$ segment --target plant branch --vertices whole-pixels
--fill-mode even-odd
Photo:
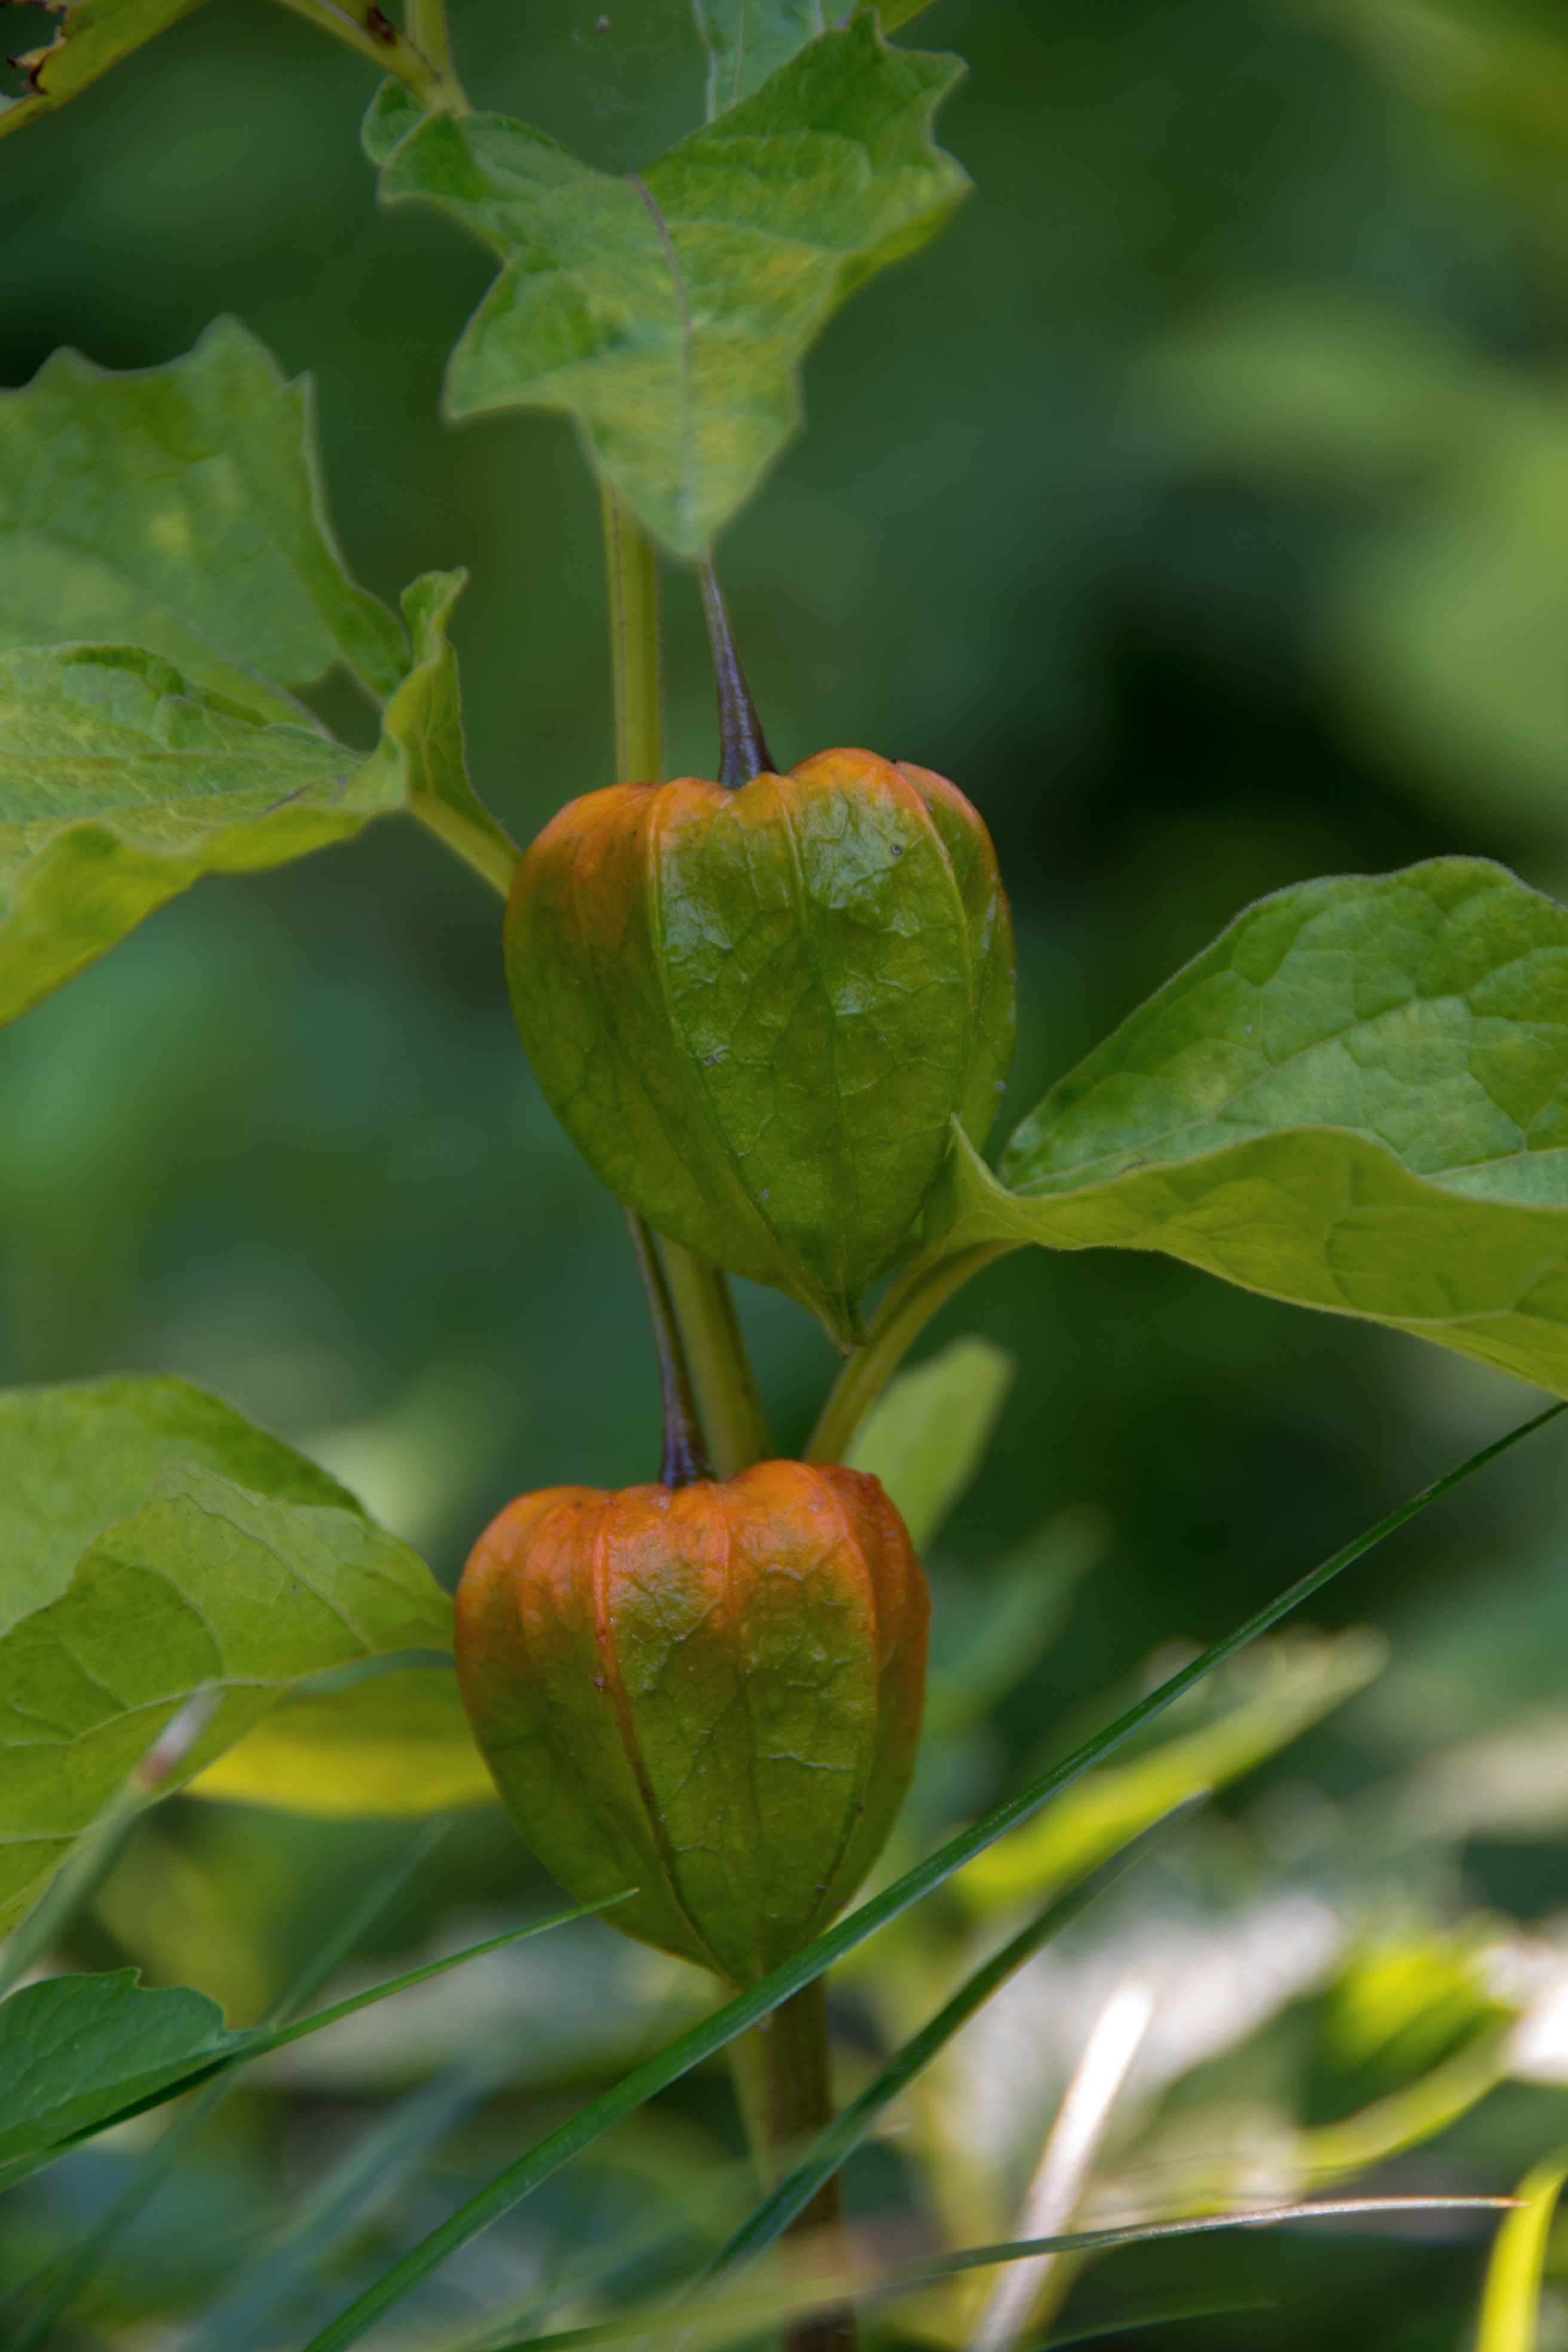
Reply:
[[[688,1361],[652,1229],[634,1210],[622,1206],[644,1291],[658,1356],[663,1423],[663,1446],[660,1482],[675,1488],[714,1475],[695,1401]]]
[[[721,734],[720,782],[730,789],[743,785],[760,773],[775,772],[739,656],[728,608],[711,555],[700,560],[698,572],[716,681]]]
[[[425,110],[465,114],[472,110],[456,74],[445,24],[443,0],[410,0],[409,29],[400,29],[373,0],[281,0],[279,4],[336,38],[403,83]],[[435,55],[424,44],[434,29],[426,19],[432,15],[440,20]]]
[[[806,1460],[831,1463],[842,1460],[860,1423],[921,1328],[959,1288],[987,1264],[1023,1244],[1008,1242],[983,1244],[948,1255],[920,1254],[891,1285],[875,1316],[868,1342],[855,1350],[844,1365],[820,1414],[806,1448]]]
[[[828,2129],[834,2122],[826,1988],[819,1977],[761,2021],[755,2034],[761,2054],[762,2131],[772,2155],[784,2166],[795,2165],[801,2148]],[[816,2183],[780,2230],[784,2240],[809,2241],[809,2252],[797,2244],[793,2270],[797,2283],[816,2272],[844,2268],[840,2172],[836,2168]],[[854,2307],[844,2303],[814,2310],[792,2321],[783,2332],[784,2352],[852,2352],[858,2339]]]

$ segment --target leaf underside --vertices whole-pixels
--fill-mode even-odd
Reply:
[[[998,1181],[958,1137],[932,1223],[946,1249],[989,1242],[1159,1250],[1264,1294],[1415,1332],[1558,1394],[1568,1394],[1568,911],[1489,860],[1436,859],[1389,877],[1331,878],[1285,890],[1250,908],[1051,1092],[1009,1143]]]

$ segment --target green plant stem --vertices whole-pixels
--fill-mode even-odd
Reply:
[[[796,2163],[802,2150],[832,2126],[834,2116],[825,1980],[818,1977],[762,2020],[755,2030],[763,2133],[776,2173]],[[794,2263],[797,2277],[817,2272],[840,2273],[844,2268],[840,2174],[834,2168],[801,2203],[780,2233],[787,2245],[792,2239],[810,2247],[805,2267]],[[858,2337],[854,2308],[847,2303],[816,2310],[793,2321],[783,2333],[784,2352],[852,2352]]]
[[[410,791],[406,812],[427,829],[506,901],[518,864],[517,853],[499,835],[470,822],[459,810],[430,793]]]
[[[662,1253],[712,1458],[719,1477],[729,1477],[755,1462],[771,1458],[775,1450],[744,1343],[728,1279],[723,1273],[682,1246],[665,1238]]]
[[[918,1255],[890,1286],[873,1320],[869,1339],[847,1360],[807,1444],[805,1459],[830,1464],[842,1460],[867,1412],[925,1324],[967,1280],[989,1263],[1022,1244],[1007,1242],[980,1244],[947,1256]]]
[[[473,110],[456,74],[446,28],[443,0],[411,0],[408,28],[400,30],[373,0],[280,0],[280,5],[336,38],[403,83],[425,110],[466,114]],[[435,53],[425,43],[435,40]]]
[[[739,656],[728,607],[711,554],[700,561],[698,573],[716,682],[721,737],[720,781],[726,788],[739,788],[761,774],[775,771]]]
[[[664,754],[663,665],[657,559],[653,543],[628,505],[607,481],[601,483],[614,697],[616,776],[621,782],[658,782],[662,779]],[[773,1446],[726,1276],[682,1246],[660,1236],[661,1250],[708,1444],[719,1476],[725,1477],[772,1454]]]

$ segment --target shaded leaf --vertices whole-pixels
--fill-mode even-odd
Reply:
[[[149,1496],[160,1467],[174,1455],[192,1459],[247,1487],[278,1500],[361,1512],[356,1497],[314,1464],[248,1422],[216,1397],[185,1381],[167,1377],[118,1376],[86,1382],[0,1391],[0,1631],[64,1591],[86,1547],[112,1521],[127,1517]]]
[[[708,56],[707,113],[711,121],[757,89],[771,73],[811,39],[827,29],[824,0],[691,0],[699,36]]]
[[[895,1376],[864,1421],[846,1458],[848,1466],[876,1475],[900,1512],[916,1549],[921,1549],[935,1534],[978,1471],[1016,1370],[1012,1355],[982,1338],[967,1337],[954,1341],[913,1370]]]
[[[1430,1339],[1558,1393],[1568,1384],[1568,911],[1488,860],[1436,859],[1384,877],[1336,877],[1282,891],[1251,908],[1053,1090],[1011,1140],[997,1181],[958,1136],[933,1221],[944,1251],[986,1241],[1159,1250],[1269,1296],[1381,1322]]]
[[[93,1826],[158,1734],[199,1690],[212,1710],[179,1764],[187,1779],[247,1730],[279,1694],[302,1679],[373,1655],[450,1644],[450,1602],[413,1552],[351,1509],[277,1501],[256,1494],[194,1461],[174,1457],[163,1463],[146,1502],[95,1537],[59,1597],[19,1620],[0,1641],[0,1927],[15,1919],[78,1838]]]
[[[17,1016],[108,950],[146,916],[207,872],[263,868],[351,835],[371,816],[397,803],[395,775],[301,723],[274,722],[189,682],[159,656],[127,646],[71,646],[21,649],[0,655],[0,1023]]]
[[[28,70],[32,89],[20,97],[0,96],[0,138],[54,110],[197,5],[201,0],[76,0],[76,5],[61,7],[62,21],[48,47],[25,54],[15,61]]]
[[[372,766],[388,777],[387,795],[438,835],[504,897],[509,889],[520,853],[478,797],[467,773],[457,660],[446,634],[447,619],[468,575],[458,572],[421,575],[403,593],[403,609],[414,646],[414,667],[390,697],[384,710],[382,745]]]
[[[56,352],[25,389],[0,393],[0,646],[69,641],[130,642],[161,654],[196,684],[232,697],[262,717],[315,724],[284,689],[310,682],[341,661],[377,699],[391,692],[408,667],[401,629],[381,604],[350,581],[328,524],[316,451],[312,389],[307,378],[287,383],[269,352],[235,320],[212,325],[187,356],[149,370],[110,373],[71,351]]]
[[[27,1986],[0,2003],[0,2080],[5,2085],[5,2105],[0,2116],[0,2164],[30,2156],[91,2128],[106,2117],[247,2046],[258,2035],[227,2030],[218,2005],[189,1988],[151,1989],[141,1986],[133,1969],[106,1974],[58,1976]]]
[[[328,1819],[408,1816],[497,1801],[495,1785],[476,1746],[451,1670],[430,1665],[379,1674],[331,1693],[300,1692],[280,1701],[233,1748],[198,1776],[186,1793],[223,1801],[258,1804]]]
[[[386,156],[381,185],[385,199],[428,198],[452,213],[500,254],[505,267],[452,354],[446,403],[455,417],[521,404],[565,408],[578,415],[595,461],[653,530],[676,550],[700,551],[754,487],[800,423],[799,362],[834,310],[859,282],[932,236],[968,185],[961,168],[931,142],[929,120],[960,68],[952,58],[889,49],[868,17],[814,40],[741,104],[628,180],[593,171],[540,131],[498,115],[426,115]]]

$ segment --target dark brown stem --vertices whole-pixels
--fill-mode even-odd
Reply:
[[[775,2010],[756,2030],[762,2053],[763,2125],[776,2161],[787,2165],[832,2121],[834,2113],[825,1985],[820,1977]],[[838,2238],[842,2224],[841,2180],[836,2172],[790,2224],[784,2243],[798,2241],[799,2274],[808,2277],[814,2270],[841,2274],[846,2265]],[[822,2309],[788,2325],[783,2332],[784,2352],[855,2352],[858,2333],[853,2307],[845,2304]]]
[[[651,1228],[637,1212],[622,1205],[644,1290],[658,1360],[663,1425],[663,1456],[659,1480],[667,1486],[677,1487],[714,1475],[694,1397],[689,1370],[663,1267]]]
[[[744,784],[760,773],[775,772],[740,659],[726,603],[711,556],[699,562],[698,572],[716,680],[721,735],[720,782],[731,789]]]

